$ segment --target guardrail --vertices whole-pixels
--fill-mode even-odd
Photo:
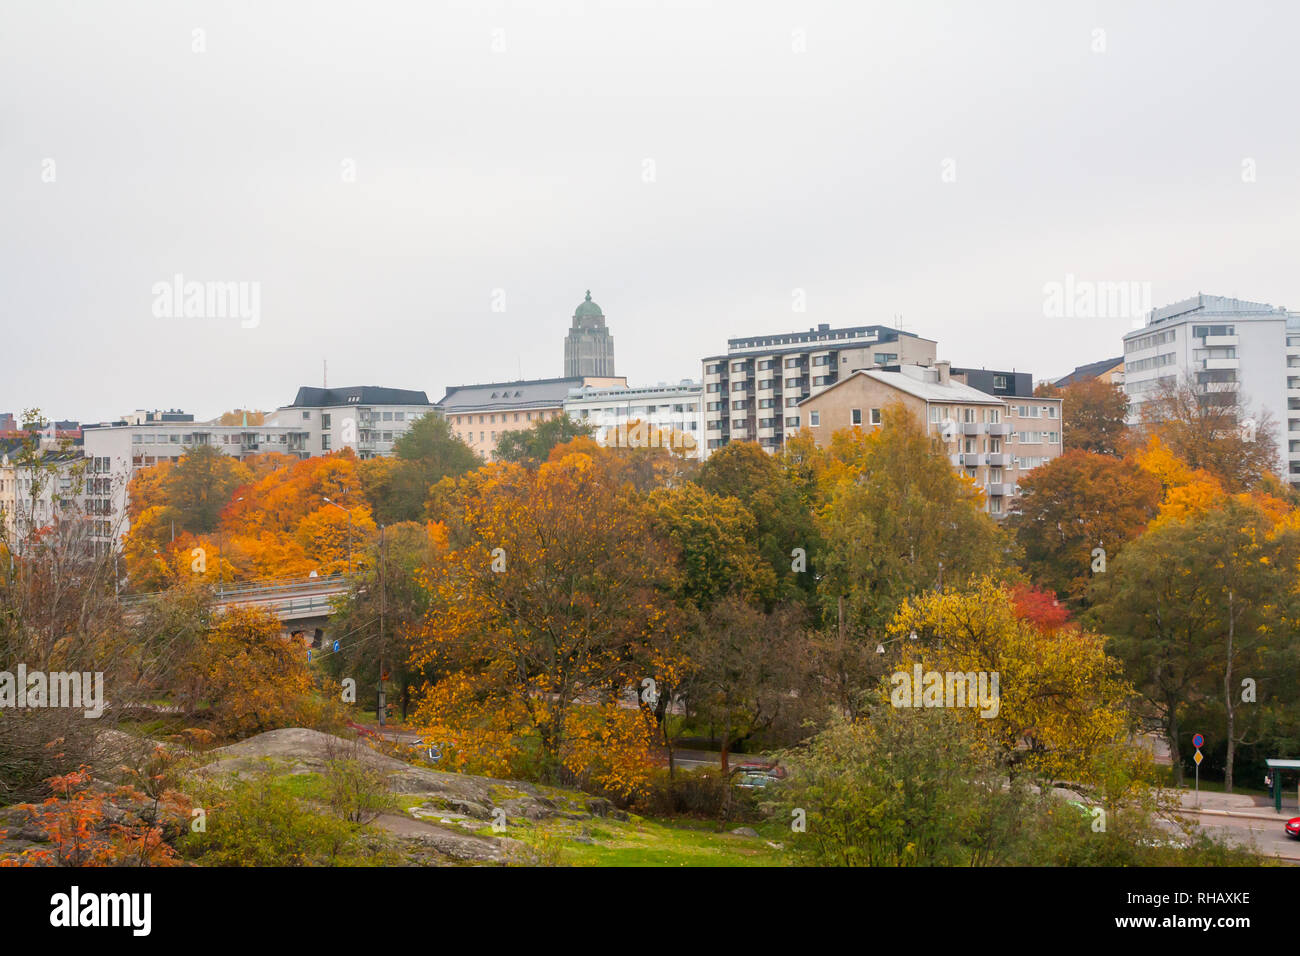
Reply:
[[[347,581],[345,575],[332,575],[327,577],[282,579],[269,579],[231,587],[221,587],[216,590],[217,603],[237,603],[225,600],[229,598],[244,599],[305,591],[315,592],[326,591],[332,594],[340,593],[346,589]],[[124,604],[142,603],[165,592],[155,591],[123,596],[122,600]],[[285,583],[272,583],[279,580]]]

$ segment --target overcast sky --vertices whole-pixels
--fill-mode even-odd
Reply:
[[[1155,306],[1206,291],[1300,308],[1300,124],[1296,123],[1298,4],[1188,2],[715,2],[639,0],[616,2],[70,2],[2,0],[0,29],[0,413],[37,405],[54,417],[98,421],[138,408],[181,407],[205,419],[233,407],[271,408],[291,401],[298,386],[328,384],[422,388],[436,401],[448,385],[563,374],[563,336],[588,287],[614,335],[617,370],[634,385],[701,377],[700,357],[724,351],[728,336],[894,321],[939,343],[939,358],[1055,377],[1082,363],[1119,354],[1129,318],[1048,318],[1043,285],[1064,280],[1148,282]],[[254,282],[261,299],[256,325],[229,317],[157,316],[156,283]]]

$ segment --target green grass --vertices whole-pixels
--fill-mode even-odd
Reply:
[[[709,822],[679,819],[669,820],[632,816],[626,822],[608,818],[579,821],[554,818],[529,824],[512,821],[505,834],[497,834],[487,825],[475,831],[484,836],[505,835],[531,844],[548,837],[558,848],[558,864],[565,866],[640,867],[681,867],[685,866],[752,867],[791,865],[789,849],[777,850],[766,841],[781,843],[781,836],[762,833],[770,827],[757,827],[760,837],[734,835]],[[589,845],[574,839],[585,834],[595,842]]]

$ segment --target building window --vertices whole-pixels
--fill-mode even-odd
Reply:
[[[809,417],[810,427],[820,427],[820,411],[810,411]]]
[[[322,428],[331,428],[331,415],[328,413],[322,413],[321,420]]]
[[[881,425],[881,408],[872,408],[870,411],[870,423],[873,425]]]
[[[311,416],[310,411],[302,411],[302,420],[310,420]]]
[[[860,408],[855,408],[851,410],[851,424],[855,426],[860,426],[862,423],[862,413]]]
[[[1008,386],[1008,379],[1006,375],[994,375],[993,380],[993,387],[996,389],[1006,389]]]

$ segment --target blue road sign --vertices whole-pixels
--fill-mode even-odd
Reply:
[[[1200,749],[1204,744],[1204,739],[1202,734],[1198,733],[1193,736],[1192,741],[1194,748]]]

